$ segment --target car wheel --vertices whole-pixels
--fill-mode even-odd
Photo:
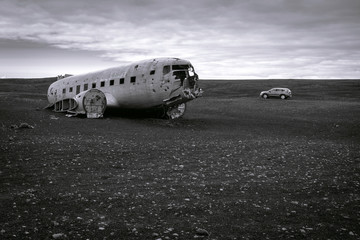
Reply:
[[[266,98],[267,100],[268,96],[267,94],[263,94],[262,96],[265,100]]]
[[[282,100],[286,99],[286,96],[285,95],[281,95],[280,97]]]

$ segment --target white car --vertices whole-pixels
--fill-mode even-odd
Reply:
[[[273,88],[267,91],[263,91],[260,93],[260,97],[266,99],[271,97],[275,97],[280,98],[284,100],[284,99],[291,98],[292,96],[291,90],[287,88]]]

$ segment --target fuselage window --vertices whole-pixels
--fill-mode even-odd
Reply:
[[[96,88],[96,83],[92,83],[92,88]]]
[[[163,69],[163,73],[164,75],[170,72],[170,66],[168,65],[166,66],[164,66]]]
[[[79,94],[80,92],[80,85],[77,85],[76,88],[76,94]]]
[[[110,86],[114,85],[114,80],[110,80]]]
[[[132,76],[134,77],[131,77],[130,81],[131,83],[135,83],[136,81],[136,76]]]
[[[120,84],[124,84],[124,78],[120,78]]]
[[[88,90],[88,84],[84,84],[84,91]]]
[[[105,81],[101,81],[100,83],[100,87],[104,87],[105,85]]]
[[[150,73],[150,75],[154,75],[155,74],[155,70],[151,70]]]

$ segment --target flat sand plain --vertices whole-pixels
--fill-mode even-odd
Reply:
[[[276,80],[238,81],[200,81],[205,92],[203,98],[190,102],[185,117],[173,121],[141,116],[125,116],[108,112],[103,119],[68,118],[63,114],[42,109],[47,105],[46,93],[52,79],[1,79],[0,92],[1,153],[0,157],[1,197],[0,239],[11,239],[226,239],[360,239],[360,80]],[[271,99],[265,100],[258,98],[259,92],[273,87],[289,87],[295,96],[289,100]],[[12,126],[26,123],[34,127],[17,129]]]

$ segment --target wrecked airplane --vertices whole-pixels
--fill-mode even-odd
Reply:
[[[161,109],[162,117],[173,119],[183,116],[185,112],[187,102],[202,96],[202,90],[198,85],[198,75],[196,74],[192,65],[189,61],[176,58],[158,58],[156,59],[146,60],[133,63],[129,65],[111,68],[105,70],[63,78],[58,80],[50,85],[48,91],[47,96],[49,103],[49,107],[53,107],[55,112],[67,112],[75,115],[80,114],[84,114],[89,118],[101,118],[106,108],[121,109],[132,109],[136,110],[147,109]]]

